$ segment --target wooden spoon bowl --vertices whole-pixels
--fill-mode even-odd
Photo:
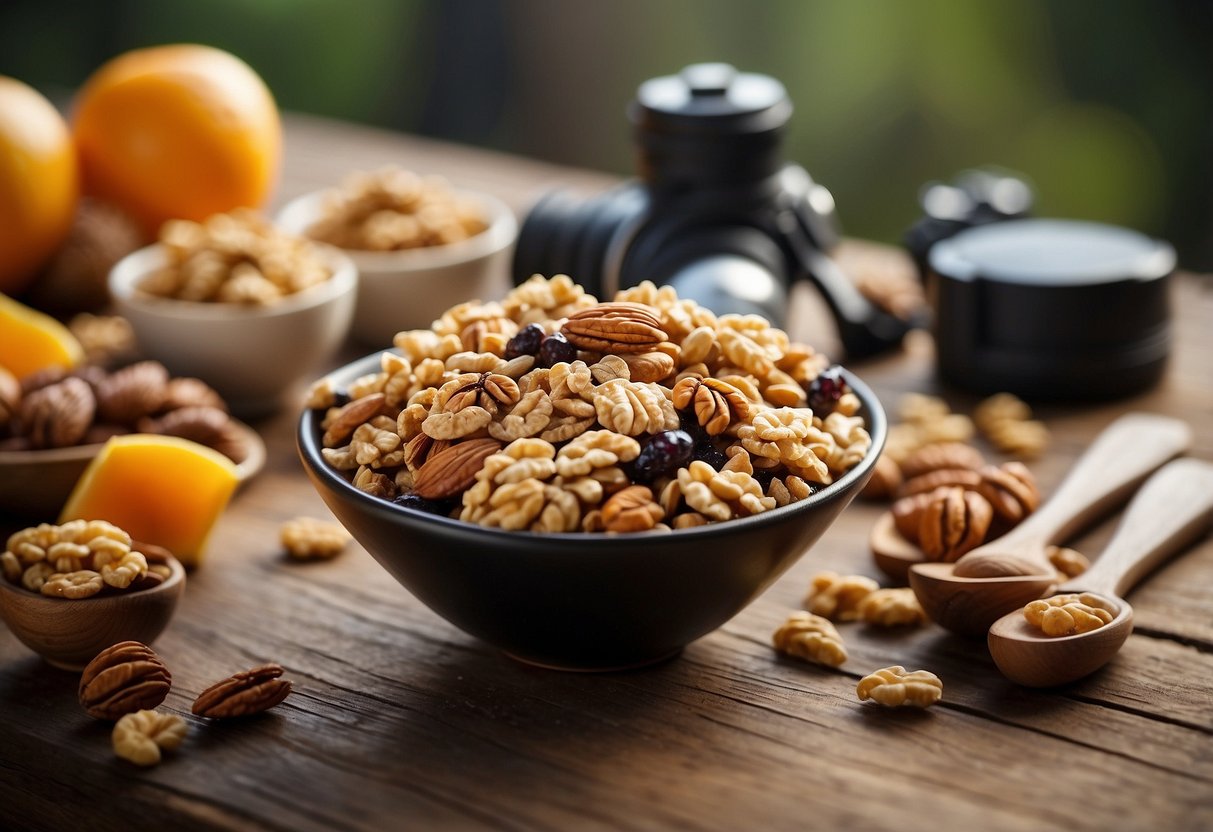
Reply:
[[[1070,636],[1050,637],[1028,623],[1020,608],[996,620],[989,629],[987,641],[990,652],[1001,672],[1014,682],[1031,687],[1047,687],[1068,683],[1092,673],[1113,657],[1133,630],[1133,610],[1122,597],[1146,575],[1208,531],[1213,521],[1213,464],[1184,458],[1170,463],[1149,480],[1130,504],[1114,536],[1090,570],[1057,588],[1066,593],[1089,592],[1101,598],[1108,609],[1117,611],[1112,621],[1094,630]]]
[[[170,558],[167,563],[172,573],[162,583],[152,588],[76,600],[43,596],[0,579],[0,615],[17,639],[56,667],[79,672],[102,649],[124,640],[134,640],[149,644],[163,631],[172,617],[185,586],[185,570],[178,560]]]

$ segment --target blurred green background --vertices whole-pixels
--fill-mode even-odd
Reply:
[[[916,192],[926,180],[950,178],[965,167],[993,162],[1028,175],[1038,191],[1038,213],[1111,221],[1172,239],[1187,267],[1213,270],[1213,3],[1187,0],[891,0],[726,2],[714,0],[230,0],[9,0],[0,3],[0,74],[12,75],[54,94],[76,86],[102,61],[131,47],[192,40],[229,49],[263,74],[283,108],[338,117],[624,174],[633,170],[625,107],[640,82],[696,61],[722,60],[781,79],[796,106],[787,153],[833,191],[849,234],[895,242],[917,214]]]

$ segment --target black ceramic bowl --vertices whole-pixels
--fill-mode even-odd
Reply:
[[[811,547],[866,483],[887,435],[884,411],[870,389],[849,372],[845,379],[862,401],[873,445],[865,460],[832,485],[802,501],[752,517],[683,530],[617,535],[513,532],[484,527],[391,504],[358,490],[322,459],[318,411],[304,411],[299,424],[298,445],[307,474],[327,505],[354,537],[397,580],[427,606],[454,625],[526,662],[560,669],[605,670],[639,666],[663,659],[726,622],[768,587]],[[379,368],[378,352],[330,374],[339,387]]]

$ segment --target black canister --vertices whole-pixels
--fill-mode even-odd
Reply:
[[[1027,218],[971,228],[936,244],[930,251],[929,295],[936,314],[934,326],[939,374],[945,382],[980,394],[1008,391],[1026,398],[1060,400],[1105,399],[1127,395],[1155,384],[1164,372],[1171,341],[1167,279],[1175,268],[1175,251],[1169,244],[1123,228],[1086,222]]]

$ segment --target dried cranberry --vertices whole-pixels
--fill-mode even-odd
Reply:
[[[340,407],[348,404],[351,400],[349,393],[343,390],[338,390],[333,393],[334,407]]]
[[[510,360],[525,355],[535,355],[539,352],[541,344],[545,336],[544,328],[537,324],[529,324],[508,341],[505,348],[505,359]]]
[[[845,393],[850,392],[842,373],[842,368],[837,365],[833,365],[820,373],[807,387],[808,406],[817,414],[832,412],[835,405]]]
[[[774,469],[757,469],[752,475],[758,483],[765,494],[775,475]]]
[[[681,430],[689,434],[698,443],[707,440],[707,434],[699,423],[693,408],[689,408],[678,412]]]
[[[724,452],[718,449],[710,442],[700,442],[695,446],[693,457],[694,461],[701,461],[706,463],[718,471],[726,464],[728,458]]]
[[[633,466],[633,478],[642,482],[650,482],[661,476],[672,474],[680,468],[686,466],[691,461],[694,450],[694,440],[690,434],[681,430],[668,430],[654,435],[641,451]]]
[[[392,502],[396,505],[421,511],[427,513],[445,516],[449,514],[455,504],[450,500],[432,500],[426,499],[414,493],[410,492],[396,497]]]
[[[577,348],[567,340],[563,334],[555,333],[544,338],[538,352],[538,367],[550,367],[558,363],[565,362],[573,362],[577,357]]]

